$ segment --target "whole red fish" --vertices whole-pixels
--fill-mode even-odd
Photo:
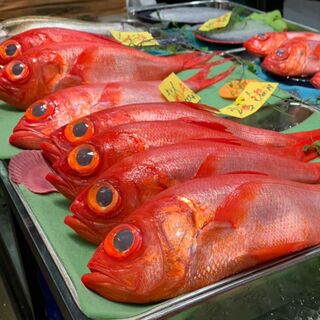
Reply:
[[[198,176],[212,176],[230,173],[245,173],[250,172],[285,179],[310,183],[318,183],[320,179],[320,168],[318,164],[308,164],[274,155],[267,152],[237,145],[233,143],[228,144],[216,142],[211,141],[192,141],[148,150],[124,159],[102,173],[93,184],[77,196],[70,209],[74,216],[65,218],[65,222],[81,236],[91,242],[100,243],[113,226],[124,217],[160,192],[177,183],[193,178],[196,174],[199,167],[209,154],[208,160],[202,165]],[[51,175],[49,181],[56,180],[55,186],[64,193],[69,192],[73,196],[77,194],[82,190],[84,184],[78,185],[71,180],[67,182]],[[207,170],[208,165],[213,170]]]
[[[317,88],[320,88],[320,72],[319,72],[315,74],[310,81],[311,81],[312,85]]]
[[[53,43],[70,42],[74,42],[76,39],[80,41],[101,42],[105,42],[116,45],[122,45],[117,41],[110,37],[73,30],[61,28],[36,28],[18,34],[4,41],[0,45],[0,65],[6,64],[12,60],[17,58],[29,49],[43,45],[47,45]]]
[[[202,179],[190,181],[176,187],[181,189],[189,185],[190,190],[183,192],[175,192],[174,187],[165,191],[133,212],[111,231],[96,251],[88,265],[91,272],[81,277],[85,286],[110,300],[132,303],[147,303],[165,300],[206,286],[232,275],[265,262],[320,243],[319,223],[320,187],[279,180],[262,179],[244,183],[221,175],[219,180]]]
[[[144,121],[144,119],[155,120],[161,120],[164,114],[168,115],[164,119],[170,119],[170,112],[161,111],[157,107],[157,102],[165,102],[165,98],[161,94],[158,87],[161,81],[133,81],[131,82],[114,82],[106,84],[97,84],[77,86],[60,90],[34,103],[27,109],[25,114],[15,127],[9,140],[11,144],[21,148],[40,149],[40,143],[52,141],[48,136],[59,128],[83,116],[87,116],[86,121],[91,117],[88,115],[101,110],[108,109],[92,117],[97,120],[97,116],[102,124],[96,124],[97,128],[106,130],[111,126],[134,121]],[[216,62],[208,63],[206,68],[185,81],[186,84],[196,92],[201,90],[219,81],[231,73],[235,69],[233,68],[212,78],[206,79],[211,66],[219,64],[226,60],[221,59]],[[139,115],[124,114],[118,114],[110,108],[136,103],[135,113],[139,113]],[[148,112],[149,108],[141,112],[143,108],[142,103],[148,103],[152,101],[154,108],[154,117]],[[70,138],[73,146],[90,138],[84,133],[86,139],[76,139],[78,143],[74,143],[74,137]],[[188,109],[183,111],[180,104],[179,111],[173,111],[176,113],[181,111],[180,117],[188,116]],[[205,112],[191,110],[193,114],[198,116],[202,119]],[[73,128],[75,124],[70,124],[68,128]],[[208,113],[206,119],[212,118]],[[107,126],[106,116],[109,122]],[[159,105],[161,108],[164,104]]]
[[[311,76],[320,71],[320,41],[304,40],[293,40],[285,43],[278,48],[270,54],[266,56],[261,66],[268,71],[281,76],[293,76],[304,77]]]
[[[159,57],[131,48],[107,43],[82,41],[64,43],[55,43],[30,49],[17,59],[12,61],[0,70],[0,98],[11,105],[24,110],[32,103],[58,90],[77,85],[97,83],[106,83],[114,81],[132,81],[161,80],[172,72],[177,72],[191,68],[197,68],[216,54],[204,54],[200,52],[195,52],[166,57]]]
[[[320,41],[320,34],[311,32],[267,32],[269,33],[259,34],[253,37],[248,40],[243,44],[247,51],[254,54],[264,57],[270,54],[275,50],[286,42],[290,40],[313,40]]]

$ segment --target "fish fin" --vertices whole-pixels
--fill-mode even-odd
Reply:
[[[60,80],[54,88],[55,91],[57,91],[65,88],[78,86],[82,84],[82,80],[80,77],[73,75],[67,75],[61,80]]]
[[[66,216],[64,220],[64,223],[72,229],[82,238],[93,244],[97,244],[97,245],[101,243],[103,239],[101,239],[96,232],[91,229],[81,221],[77,218],[73,216]]]
[[[219,112],[220,111],[216,108],[202,104],[197,103],[197,104],[190,102],[178,102],[185,105],[186,106],[194,109],[197,110],[208,112],[214,117],[215,117],[217,112]]]
[[[314,143],[320,140],[320,129],[316,129],[314,130],[306,131],[294,133],[290,133],[287,135],[294,137],[298,140],[297,143],[302,143],[302,142],[306,144],[310,143]]]
[[[207,78],[208,75],[211,69],[210,68],[214,66],[219,62],[219,64],[227,62],[223,60],[229,60],[227,59],[222,59],[211,63],[206,64],[207,67],[203,70],[197,73],[196,74],[185,81],[184,81],[193,91],[197,92],[211,86],[216,83],[219,82],[225,78],[233,72],[236,68],[236,66],[231,67],[225,71],[211,78]]]
[[[249,256],[250,256],[256,259],[260,262],[264,262],[275,259],[279,257],[284,256],[289,254],[300,250],[310,245],[308,241],[300,241],[298,242],[286,243],[279,245],[278,245],[262,248],[253,249],[249,251]]]
[[[220,54],[221,53],[217,51],[209,54],[198,53],[197,51],[197,54],[192,53],[187,55],[186,53],[185,57],[186,61],[183,66],[183,70],[192,69],[196,69],[207,68],[205,63],[214,57]]]
[[[12,181],[17,184],[21,184],[25,186],[28,190],[34,193],[44,194],[52,192],[56,192],[57,190],[53,185],[46,180],[46,175],[52,171],[50,167],[43,157],[40,150],[28,150],[19,153],[12,158],[9,164],[9,175]]]
[[[233,228],[237,228],[245,219],[249,210],[248,206],[255,198],[258,192],[253,192],[260,188],[259,182],[255,181],[253,186],[253,182],[247,182],[243,184],[238,187],[225,198],[221,205],[217,209],[215,214],[214,221],[220,223],[226,223],[230,224]]]
[[[178,119],[184,122],[208,128],[218,131],[226,132],[226,128],[225,126],[221,124],[216,122],[198,121],[190,118],[185,117]]]

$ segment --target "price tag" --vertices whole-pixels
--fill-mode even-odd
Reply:
[[[211,31],[220,28],[226,27],[228,24],[232,15],[232,12],[227,12],[226,14],[217,18],[210,19],[200,26],[199,31]]]
[[[159,45],[159,44],[153,37],[149,32],[127,32],[111,31],[112,36],[117,40],[123,44],[127,46],[150,46]]]
[[[243,91],[235,101],[230,105],[219,110],[223,114],[239,118],[244,118],[249,116],[259,110],[263,105],[269,98],[278,86],[278,83],[264,82],[252,82],[247,84]]]
[[[169,102],[173,102],[178,101],[183,102],[183,101],[187,102],[198,103],[201,99],[202,98],[195,93],[184,83],[178,77],[175,73],[171,73],[168,77],[163,80],[159,86],[160,91],[165,97]]]

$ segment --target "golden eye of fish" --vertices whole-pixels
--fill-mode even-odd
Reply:
[[[13,61],[7,65],[5,69],[6,71],[7,78],[11,81],[15,81],[22,80],[27,78],[29,74],[29,69],[27,65],[22,62],[18,61]]]
[[[65,128],[64,132],[65,136],[68,141],[73,143],[76,142],[83,142],[90,139],[94,134],[94,126],[90,120],[88,119],[80,119],[82,120],[77,120],[68,124]]]
[[[141,232],[136,226],[129,224],[123,224],[116,227],[112,230],[110,232],[107,236],[104,242],[104,249],[106,253],[110,256],[114,258],[124,258],[128,256],[137,251],[141,247],[142,243],[142,237]]]
[[[29,107],[26,111],[25,115],[28,120],[33,121],[40,121],[46,119],[51,115],[54,113],[54,108],[51,104],[46,102],[47,101],[37,101]]]
[[[3,60],[8,61],[15,58],[20,55],[21,55],[21,47],[19,43],[14,40],[9,40],[5,42],[0,46],[0,55]]]
[[[94,146],[88,144],[84,144],[77,147],[72,150],[69,154],[67,159],[69,166],[79,174],[84,176],[92,174],[98,166],[100,162],[100,159],[98,151],[96,150]]]
[[[106,217],[110,216],[114,216],[115,210],[119,207],[120,203],[120,197],[118,191],[110,184],[106,182],[97,183],[89,189],[87,196],[87,203],[92,211],[100,216],[104,216]]]

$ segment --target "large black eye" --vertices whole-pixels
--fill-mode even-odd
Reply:
[[[81,121],[80,121],[73,126],[73,130],[72,131],[75,137],[81,137],[85,135],[86,134],[89,127],[88,123]]]
[[[112,202],[113,198],[113,192],[107,187],[103,186],[97,191],[96,196],[96,201],[101,207],[105,207],[109,206]]]
[[[76,158],[77,163],[81,166],[88,166],[92,161],[94,155],[91,149],[89,148],[83,148],[78,151]]]
[[[5,52],[8,57],[10,57],[14,56],[17,51],[18,48],[17,47],[15,44],[8,44],[5,49]]]
[[[257,37],[260,41],[264,41],[268,39],[269,37],[267,34],[263,33],[262,34],[258,34]]]
[[[44,115],[47,111],[47,107],[45,103],[37,103],[39,104],[35,104],[32,108],[32,115],[35,117],[40,117]]]
[[[113,245],[117,251],[122,252],[127,251],[132,245],[134,240],[134,236],[131,230],[129,229],[125,229],[123,230],[122,230],[116,234],[113,240]]]
[[[21,63],[17,63],[13,65],[12,68],[12,74],[16,76],[17,76],[21,75],[24,70],[25,65]]]
[[[275,51],[275,55],[276,59],[281,60],[286,60],[284,59],[288,58],[289,54],[288,50],[285,48],[279,48]]]
[[[276,55],[281,57],[285,54],[285,50],[281,48],[278,48],[276,51]]]

